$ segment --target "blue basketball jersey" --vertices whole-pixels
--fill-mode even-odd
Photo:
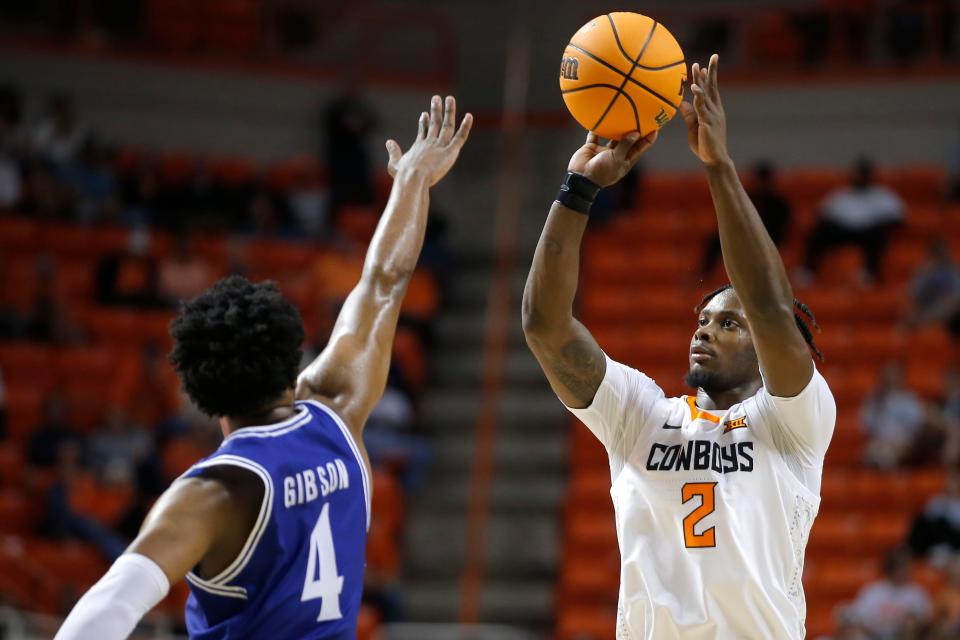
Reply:
[[[345,424],[331,409],[315,401],[296,402],[297,414],[284,422],[266,426],[243,428],[229,435],[215,453],[193,466],[183,477],[198,476],[216,465],[231,465],[250,470],[264,482],[264,496],[258,518],[242,550],[234,562],[216,576],[203,578],[191,572],[186,576],[191,591],[186,608],[186,623],[191,638],[198,640],[285,639],[355,639],[364,577],[366,538],[370,520],[371,481],[356,444]]]

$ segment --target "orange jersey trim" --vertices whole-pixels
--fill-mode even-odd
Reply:
[[[687,396],[687,403],[691,412],[691,420],[696,420],[701,418],[709,421],[713,423],[718,424],[721,418],[719,417],[699,409],[696,405],[696,399],[692,396]]]

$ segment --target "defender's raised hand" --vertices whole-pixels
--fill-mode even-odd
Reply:
[[[688,143],[694,154],[706,165],[713,165],[729,161],[726,139],[726,120],[720,97],[718,86],[718,72],[719,56],[715,53],[710,59],[707,69],[703,69],[698,63],[693,63],[691,71],[691,90],[693,94],[693,104],[686,102],[681,103],[680,110],[688,130]]]
[[[418,170],[423,173],[429,185],[433,186],[442,179],[454,164],[463,145],[467,139],[472,126],[473,116],[467,112],[459,128],[454,132],[456,124],[456,104],[454,96],[446,96],[445,105],[439,96],[434,96],[431,102],[430,113],[424,112],[420,115],[418,136],[407,152],[403,153],[398,143],[392,139],[387,141],[386,145],[389,156],[388,171],[391,177],[396,177],[397,173],[406,169]]]
[[[597,135],[592,132],[588,133],[585,144],[572,156],[568,166],[568,171],[582,175],[601,187],[607,187],[619,181],[635,165],[639,158],[655,141],[658,135],[656,130],[642,138],[638,132],[629,133],[622,141],[612,140],[605,146],[599,144]]]

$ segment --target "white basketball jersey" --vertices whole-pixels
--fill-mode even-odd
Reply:
[[[606,375],[590,407],[570,410],[604,443],[610,458],[613,500],[622,563],[617,638],[636,640],[694,639],[698,640],[803,639],[806,608],[801,580],[806,542],[818,509],[823,458],[832,435],[836,414],[835,402],[824,378],[816,370],[808,386],[797,397],[775,398],[763,388],[755,395],[725,411],[700,411],[693,397],[667,398],[650,377],[607,358]]]

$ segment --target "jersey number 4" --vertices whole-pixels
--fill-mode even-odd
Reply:
[[[317,599],[321,599],[321,608],[317,618],[318,622],[334,620],[342,618],[339,596],[342,591],[344,578],[338,574],[336,558],[330,521],[329,504],[325,504],[310,537],[310,546],[305,579],[300,602]]]
[[[682,503],[685,504],[696,496],[701,496],[701,504],[683,519],[683,529],[686,548],[711,548],[716,546],[715,533],[715,527],[711,527],[705,530],[700,534],[695,533],[695,527],[704,518],[715,511],[715,494],[716,482],[706,482],[702,483],[687,483],[682,486]]]

